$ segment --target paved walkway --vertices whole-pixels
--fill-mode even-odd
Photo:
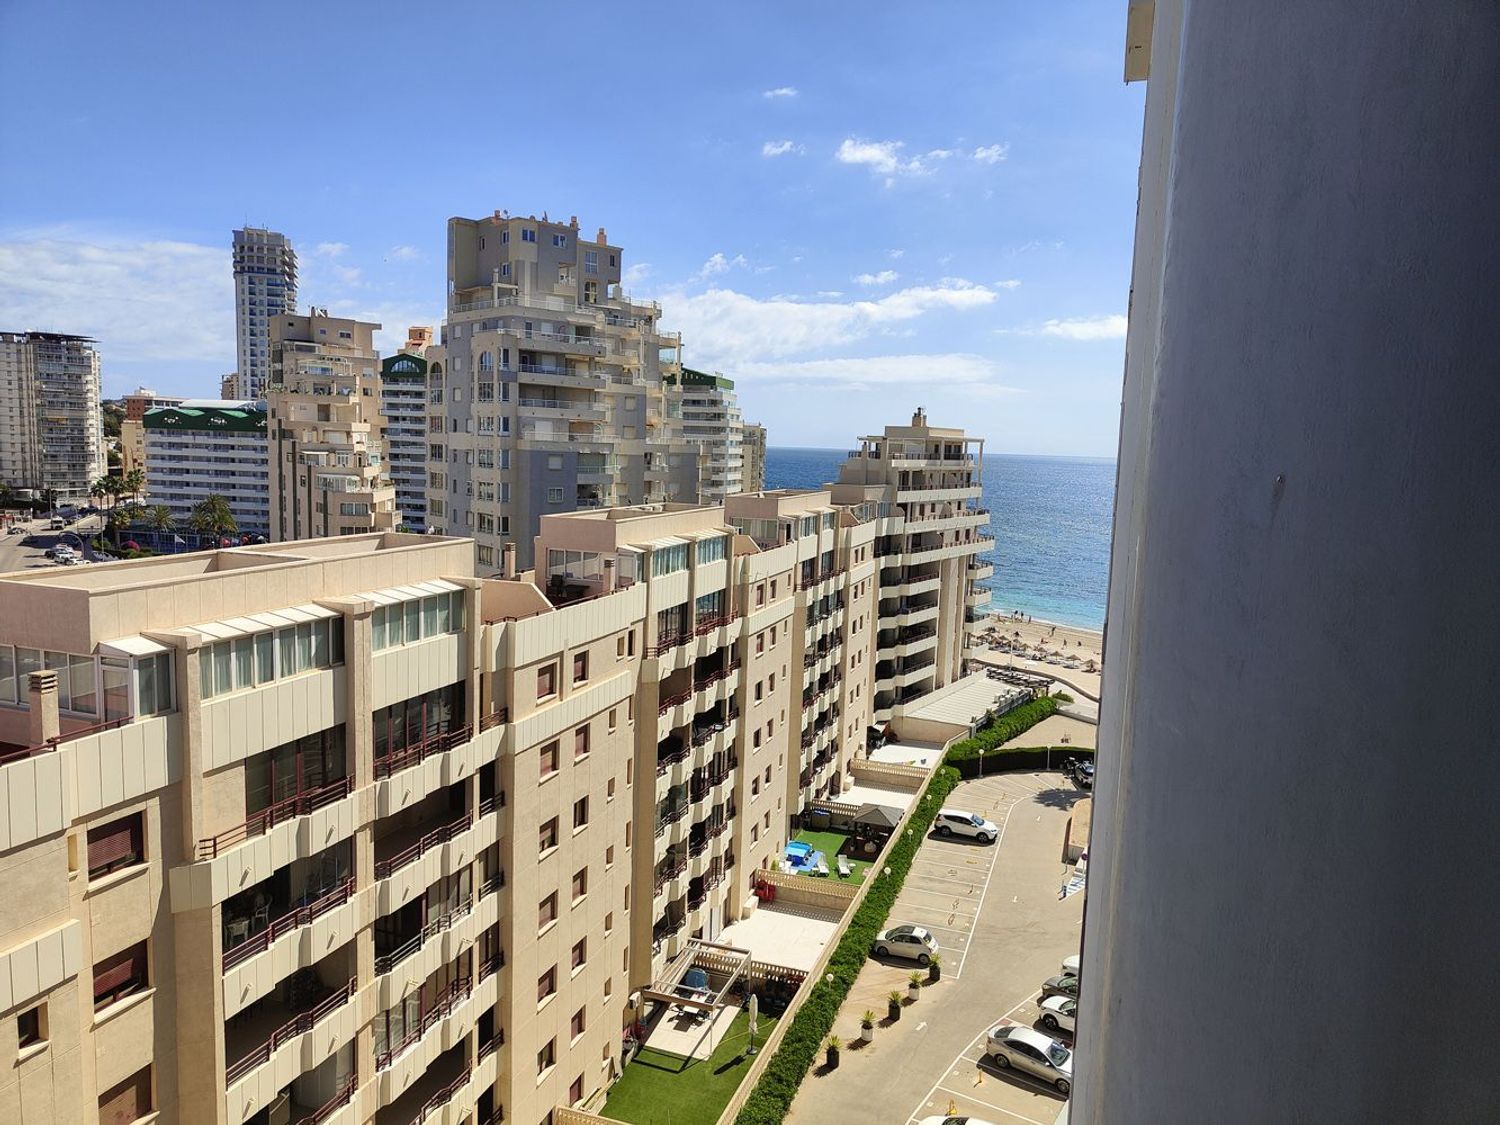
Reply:
[[[845,1049],[840,1069],[826,1074],[816,1067],[801,1087],[787,1120],[807,1124],[851,1120],[851,1107],[867,1107],[869,1120],[897,1123],[945,1112],[953,1090],[983,1091],[984,1119],[1052,1123],[1063,1105],[1054,1095],[1002,1076],[989,1075],[967,1058],[978,1036],[1006,1016],[1024,1017],[1043,980],[1057,971],[1062,958],[1078,950],[1084,896],[1057,897],[1065,868],[1062,851],[1068,809],[1080,794],[1058,773],[1012,773],[966,782],[945,802],[952,807],[971,808],[1004,825],[1002,839],[992,848],[959,852],[959,846],[929,836],[903,889],[898,906],[930,899],[938,909],[959,901],[953,913],[973,914],[960,951],[958,939],[938,940],[959,954],[953,961],[946,956],[943,981],[923,987],[920,1000],[904,1007],[901,1020],[892,1026],[884,1024],[887,992],[905,988],[910,966],[868,961],[835,1021],[834,1033],[847,1044],[859,1040],[859,1015],[868,1007],[881,1017],[872,1044]],[[993,862],[981,885],[978,872],[986,858]]]

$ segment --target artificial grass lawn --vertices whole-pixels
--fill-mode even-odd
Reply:
[[[638,1125],[710,1125],[717,1120],[754,1059],[744,1053],[748,1045],[748,1011],[741,1011],[709,1059],[689,1059],[643,1046],[611,1090],[601,1113],[608,1118]],[[762,1013],[758,1018],[756,1042],[762,1048],[776,1021]]]
[[[862,880],[866,869],[872,866],[870,862],[847,857],[854,873],[847,879],[840,879],[837,869],[836,856],[849,836],[844,833],[829,831],[822,832],[803,830],[794,837],[795,841],[803,842],[824,853],[829,867],[829,879],[838,882],[856,883]]]

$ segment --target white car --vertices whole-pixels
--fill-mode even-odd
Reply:
[[[961,836],[980,840],[985,843],[992,843],[998,838],[999,830],[997,825],[976,814],[964,811],[951,809],[944,809],[939,811],[934,821],[934,829],[941,836]]]
[[[1073,955],[1064,959],[1061,964],[1061,973],[1065,975],[1081,976],[1081,955]]]
[[[1072,1052],[1055,1040],[1032,1029],[1013,1025],[1000,1025],[991,1030],[987,1040],[986,1053],[994,1065],[1002,1069],[1014,1068],[1042,1080],[1066,1097],[1070,1094],[1072,1073]]]
[[[879,932],[873,944],[873,952],[883,956],[900,957],[915,961],[921,965],[928,965],[939,949],[938,943],[931,933],[915,925],[901,925]]]
[[[1075,1031],[1076,999],[1061,995],[1054,995],[1042,1001],[1040,1021],[1050,1030],[1067,1032],[1071,1034]]]

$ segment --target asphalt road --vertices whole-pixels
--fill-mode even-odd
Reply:
[[[25,523],[29,533],[0,535],[0,574],[38,567],[50,567],[59,565],[46,557],[46,549],[60,540],[64,540],[87,556],[86,538],[96,533],[99,526],[99,517],[93,516],[70,524],[66,532],[49,531],[47,518],[42,518]]]

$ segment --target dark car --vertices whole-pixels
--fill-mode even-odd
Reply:
[[[1069,974],[1050,977],[1044,983],[1041,990],[1041,998],[1045,999],[1051,996],[1060,995],[1076,999],[1078,995],[1079,983],[1079,977]]]

